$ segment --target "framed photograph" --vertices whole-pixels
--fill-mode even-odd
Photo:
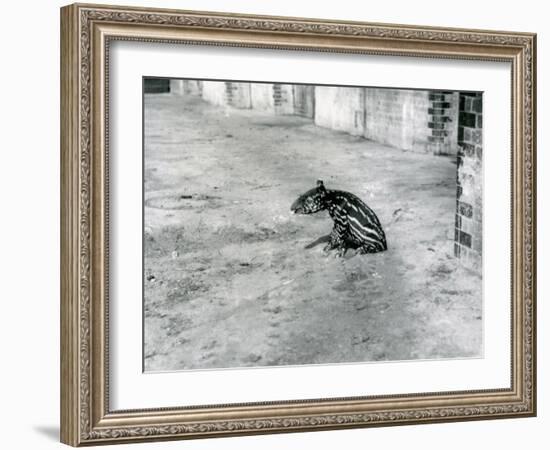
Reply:
[[[530,416],[536,415],[535,289],[536,233],[535,192],[535,142],[536,35],[529,33],[442,28],[74,4],[61,9],[61,229],[61,441],[69,445],[84,445]]]

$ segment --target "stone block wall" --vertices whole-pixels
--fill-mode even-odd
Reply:
[[[274,102],[273,93],[274,85],[266,83],[251,83],[251,98],[252,108],[257,110],[266,111],[274,111]]]
[[[271,112],[275,114],[294,114],[293,99],[293,86],[286,84],[254,83],[204,81],[197,87],[190,85],[187,91],[184,87],[185,94],[194,94],[202,96],[203,99],[213,104],[220,106],[228,106],[241,109],[254,109]]]
[[[251,83],[225,82],[226,101],[227,105],[237,108],[246,109],[251,108],[252,103],[251,100]]]
[[[251,108],[271,112],[275,114],[293,114],[314,119],[315,125],[346,132],[388,145],[410,151],[453,155],[457,154],[459,94],[455,92],[441,91],[429,91],[377,88],[367,88],[257,83],[215,82],[204,81],[202,88],[202,97],[213,104],[243,108]],[[182,89],[197,92],[197,88],[185,87]]]
[[[341,131],[347,132],[353,135],[363,136],[365,129],[365,88],[360,88],[325,86],[315,86],[315,108],[314,121],[316,125]]]
[[[229,106],[237,108],[251,108],[251,87],[250,83],[229,82],[217,81],[203,81],[195,85],[190,82],[184,83],[184,94],[190,94],[201,95],[203,99],[215,105],[222,106]]]
[[[447,91],[432,91],[429,95],[429,100],[430,104],[428,110],[429,117],[428,126],[431,132],[428,136],[428,148],[431,153],[453,155],[457,154],[458,148],[457,136],[458,134],[458,125],[459,93]]]
[[[480,268],[482,263],[483,205],[483,172],[482,168],[483,150],[483,140],[482,93],[460,93],[458,132],[458,139],[459,151],[457,159],[457,197],[455,223],[455,235],[454,254],[466,265],[473,268]]]
[[[366,124],[364,136],[368,139],[388,145],[411,151],[426,152],[431,151],[429,137],[431,130],[428,125],[429,119],[428,111],[430,106],[429,95],[427,91],[422,91],[394,89],[367,88],[365,101],[366,107]]]
[[[300,85],[276,83],[250,83],[215,81],[171,80],[170,91],[182,95],[199,95],[205,100],[216,105],[247,109],[251,108],[276,114],[295,115],[311,118],[316,125],[364,137],[373,141],[410,151],[426,153],[456,155],[458,150],[458,122],[459,96],[458,92],[409,90],[398,89]]]
[[[294,85],[293,88],[294,114],[304,117],[313,119],[315,112],[315,86],[311,85]]]
[[[227,106],[226,87],[226,83],[218,81],[202,81],[202,98],[206,101],[212,104],[220,106]]]
[[[277,114],[294,114],[293,86],[289,84],[281,84],[277,83],[273,85],[273,96],[274,112]]]

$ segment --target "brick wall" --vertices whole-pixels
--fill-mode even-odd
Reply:
[[[411,151],[424,152],[431,151],[429,137],[432,131],[428,126],[429,118],[428,112],[430,105],[429,94],[425,91],[371,88],[367,88],[365,101],[366,107],[366,126],[364,136],[368,139],[388,145]]]
[[[312,85],[294,85],[293,88],[294,113],[300,116],[313,119],[314,118],[315,104],[315,87]]]
[[[230,106],[235,108],[246,109],[253,108],[259,110],[267,111],[277,114],[295,114],[294,106],[293,85],[287,84],[253,83],[228,82],[214,81],[204,81],[199,83],[198,95],[210,103],[221,106]]]
[[[186,92],[191,94],[195,92],[205,100],[213,104],[220,106],[231,106],[237,108],[251,108],[251,90],[250,83],[227,82],[215,81],[202,81],[191,90],[191,85],[187,85],[188,89]]]
[[[430,106],[428,110],[429,117],[428,126],[431,131],[428,137],[428,150],[434,154],[443,154],[452,155],[457,154],[458,115],[459,101],[459,93],[446,91],[432,91],[429,95]]]
[[[265,83],[251,83],[251,96],[252,108],[257,110],[266,111],[270,111],[274,112],[273,85]]]
[[[277,83],[273,85],[273,96],[274,110],[276,114],[294,114],[293,90],[293,86],[289,84],[281,84]]]
[[[409,90],[399,89],[344,87],[258,83],[212,82],[204,81],[201,96],[212,104],[242,108],[251,108],[278,114],[294,114],[313,119],[316,125],[357,135],[384,144],[410,151],[437,154],[449,154],[453,155],[457,154],[459,96],[458,92]]]
[[[233,107],[238,108],[251,108],[252,103],[251,100],[251,83],[225,82],[226,104]]]
[[[482,159],[482,93],[460,93],[458,131],[458,139],[459,151],[457,159],[457,197],[455,223],[455,235],[454,254],[467,266],[477,268],[481,267],[482,257],[482,190],[483,186]]]

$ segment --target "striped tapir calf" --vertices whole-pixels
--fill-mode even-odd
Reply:
[[[343,256],[349,247],[356,249],[361,253],[375,253],[387,250],[386,237],[378,218],[371,208],[357,196],[351,193],[343,191],[326,189],[322,181],[318,179],[317,186],[301,195],[291,206],[291,211],[296,214],[312,214],[326,209],[335,223],[324,251],[336,249],[339,256]]]

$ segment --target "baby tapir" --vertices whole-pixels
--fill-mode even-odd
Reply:
[[[356,249],[361,253],[375,253],[387,250],[386,237],[378,218],[371,208],[358,197],[352,193],[336,190],[326,190],[322,180],[317,180],[317,187],[310,190],[301,195],[291,206],[291,211],[297,214],[312,214],[326,209],[335,223],[329,238],[329,242],[325,248],[325,252],[336,248],[339,255],[343,256],[349,247]]]

